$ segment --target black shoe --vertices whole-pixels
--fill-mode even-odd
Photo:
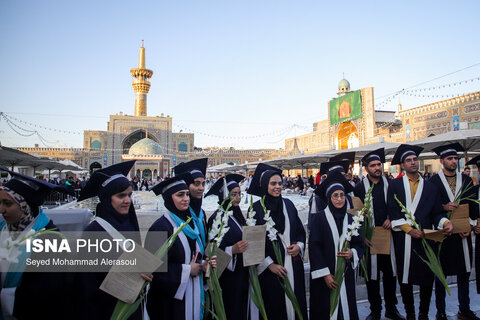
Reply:
[[[446,316],[445,312],[437,312],[436,317],[435,319],[438,320],[447,320],[447,316]]]
[[[365,320],[381,320],[381,312],[371,312],[366,318]]]
[[[423,313],[419,313],[418,320],[429,320],[428,315],[428,314]]]
[[[480,318],[476,316],[476,315],[473,311],[469,310],[467,311],[459,311],[457,314],[457,318],[461,320],[480,320]]]
[[[416,316],[415,313],[407,313],[406,318],[406,320],[416,320]]]
[[[396,309],[398,308],[394,308],[394,309],[387,310],[385,314],[385,317],[389,319],[396,320],[405,320],[405,317],[399,313],[400,312]]]

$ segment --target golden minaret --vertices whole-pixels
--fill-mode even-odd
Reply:
[[[145,49],[143,46],[143,39],[142,41],[142,45],[140,49],[139,62],[138,68],[132,69],[130,71],[134,79],[132,84],[136,95],[135,102],[135,116],[147,116],[147,95],[149,91],[151,85],[149,81],[153,74],[153,71],[145,68]]]

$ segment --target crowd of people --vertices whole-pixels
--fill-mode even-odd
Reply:
[[[392,160],[392,165],[399,165],[403,171],[402,176],[392,179],[383,175],[384,149],[379,149],[369,153],[360,159],[367,175],[360,180],[351,174],[355,155],[346,153],[321,164],[319,178],[285,177],[279,169],[260,162],[252,177],[231,174],[208,181],[211,185],[205,195],[207,157],[174,166],[174,176],[153,182],[126,179],[135,161],[124,162],[96,171],[81,189],[78,201],[99,197],[94,220],[86,227],[85,231],[106,231],[111,238],[127,237],[128,232],[137,232],[132,240],[141,244],[138,220],[132,201],[133,190],[145,188],[162,197],[166,212],[150,226],[143,246],[153,254],[161,247],[153,235],[157,231],[165,231],[169,236],[179,231],[168,252],[167,272],[137,273],[137,277],[149,283],[145,301],[137,305],[128,319],[143,319],[147,314],[150,319],[204,319],[217,318],[220,311],[211,305],[214,293],[206,280],[207,268],[217,268],[216,256],[209,254],[208,245],[221,237],[218,247],[230,258],[219,280],[226,319],[258,319],[265,315],[272,319],[359,319],[355,291],[357,271],[363,262],[366,266],[364,273],[371,312],[366,319],[381,319],[382,305],[379,282],[382,277],[386,319],[417,319],[414,305],[413,285],[420,286],[420,305],[418,319],[428,319],[432,292],[435,285],[436,319],[446,319],[444,284],[426,263],[425,242],[438,251],[443,274],[457,276],[459,310],[458,319],[480,319],[470,310],[468,281],[474,258],[479,266],[479,236],[473,254],[471,233],[480,234],[479,211],[479,189],[466,174],[458,173],[458,152],[464,151],[459,144],[450,144],[434,149],[443,168],[428,180],[419,174],[419,157],[422,147],[403,144],[398,148]],[[108,273],[78,273],[65,278],[68,284],[40,275],[25,273],[12,267],[25,262],[1,261],[2,275],[1,305],[4,318],[33,319],[45,311],[50,319],[110,319],[118,300],[99,288]],[[39,207],[51,191],[66,191],[62,186],[22,175],[2,168],[13,177],[0,188],[0,211],[5,221],[0,225],[2,237],[18,237],[17,232],[25,233],[55,227],[54,223]],[[371,227],[388,230],[391,241],[389,254],[365,254],[374,244],[358,230],[365,220],[357,215],[353,197],[358,197],[369,210]],[[264,260],[252,267],[244,266],[243,254],[249,249],[249,241],[242,236],[245,226],[266,226]],[[309,202],[308,224],[305,228],[292,201],[281,195],[293,183],[300,193],[308,187],[314,189]],[[456,232],[449,215],[462,204],[468,205],[468,231]],[[249,194],[261,197],[251,207],[250,213],[241,211],[241,180]],[[208,218],[202,207],[203,197],[218,196],[219,208]],[[437,230],[444,238],[440,249],[438,243],[426,238],[426,230]],[[397,308],[396,288],[398,283],[406,315],[402,315]],[[310,286],[307,294],[304,265],[308,253]],[[262,299],[252,297],[254,279],[258,279]],[[220,236],[217,221],[227,224],[226,232]],[[480,155],[467,164],[480,167]],[[480,293],[480,276],[477,268],[477,293]],[[307,311],[307,295],[311,301]]]

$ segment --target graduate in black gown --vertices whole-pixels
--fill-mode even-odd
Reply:
[[[417,146],[402,144],[398,148],[392,160],[392,165],[400,164],[405,173],[403,177],[392,180],[389,184],[387,195],[387,205],[392,225],[393,235],[400,289],[408,319],[415,319],[415,314],[413,292],[413,285],[420,285],[420,303],[419,320],[427,319],[432,291],[434,274],[426,264],[419,258],[417,253],[426,259],[421,238],[425,237],[422,229],[443,229],[445,234],[450,234],[453,230],[452,224],[447,220],[440,204],[438,188],[432,183],[423,179],[419,173],[419,163],[418,156],[424,148]],[[422,230],[415,229],[409,224],[405,214],[394,198],[395,194],[412,215]],[[429,243],[435,251],[437,247],[433,242],[428,240]]]
[[[345,176],[349,169],[350,165],[349,160],[340,160],[338,161],[331,161],[322,163],[320,167],[320,174],[322,175],[326,174],[327,176],[332,174],[336,172],[340,172]],[[320,194],[319,190],[320,183],[316,188],[314,192],[309,200],[309,207],[308,226],[310,226],[311,216],[312,215],[322,210],[327,206],[327,202],[323,200],[323,198]],[[347,209],[353,208],[353,204],[351,195],[347,195]]]
[[[204,315],[205,291],[203,273],[206,268],[206,262],[201,260],[205,250],[198,225],[193,220],[179,233],[168,253],[168,272],[155,272],[147,297],[147,309],[150,319],[202,319]],[[173,234],[175,229],[184,223],[192,215],[189,209],[190,199],[186,180],[192,180],[188,173],[184,173],[164,181],[154,186],[151,190],[157,195],[162,195],[167,212],[153,223],[146,236],[145,247],[152,253],[156,252],[162,244],[156,241],[155,231],[166,231],[169,237]]]
[[[307,319],[305,285],[303,259],[306,237],[305,230],[294,205],[289,199],[281,198],[282,184],[281,169],[261,163],[256,168],[248,193],[261,197],[265,196],[265,204],[275,224],[274,229],[278,230],[277,239],[284,263],[283,268],[276,259],[272,244],[268,237],[266,238],[265,261],[257,267],[266,313],[270,319],[295,319],[296,315],[290,301],[286,296],[278,278],[288,277],[296,296],[304,319]],[[259,200],[253,204],[253,209],[256,213],[257,226],[265,224],[263,209]]]
[[[455,202],[455,198],[463,193],[462,197],[473,196],[473,182],[471,178],[464,174],[457,171],[459,157],[457,152],[464,152],[463,147],[458,143],[452,143],[432,149],[440,158],[442,169],[429,180],[436,185],[439,191],[439,196],[444,212],[455,210],[461,204],[465,204],[469,205],[470,217],[474,227],[477,221],[474,221],[476,214],[474,206],[465,200],[459,203]],[[471,231],[463,233],[453,234],[445,238],[442,244],[440,255],[440,260],[445,276],[457,275],[459,311],[457,315],[459,319],[478,319],[470,309],[469,286],[469,280],[473,257],[472,252],[472,246]],[[436,319],[440,320],[447,319],[445,311],[445,306],[446,290],[440,281],[436,277],[435,282],[435,291],[437,312]]]
[[[116,164],[99,170],[94,173],[80,194],[78,202],[98,195],[100,201],[97,205],[95,213],[96,217],[85,229],[85,231],[92,232],[100,231],[108,233],[112,239],[118,239],[117,232],[122,236],[134,240],[137,244],[141,244],[138,222],[131,197],[133,192],[130,182],[126,177],[135,163],[135,160]],[[81,319],[110,319],[118,299],[99,289],[100,286],[107,274],[106,272],[86,272],[84,273],[79,273],[76,279],[78,298],[77,316]],[[136,311],[129,319],[142,319],[142,305]],[[142,277],[147,280],[151,281],[150,277],[139,274],[138,277]],[[132,235],[136,230],[135,237],[132,239]]]
[[[383,295],[385,299],[386,318],[399,320],[405,318],[399,314],[396,306],[397,302],[396,293],[396,271],[395,254],[392,240],[390,255],[378,254],[368,256],[367,264],[368,280],[366,282],[368,298],[370,305],[371,313],[367,316],[366,320],[381,320],[382,298],[380,294],[380,273],[383,273]],[[372,216],[372,227],[382,227],[387,230],[391,230],[391,224],[386,203],[389,180],[383,176],[383,165],[385,158],[384,148],[380,148],[366,154],[361,160],[367,174],[354,188],[354,194],[364,202],[366,194],[372,185],[374,186],[372,190],[372,206],[370,211]],[[366,244],[369,241],[365,240]]]
[[[310,276],[310,319],[359,319],[356,305],[355,284],[355,270],[364,253],[365,248],[361,235],[351,237],[349,248],[343,253],[339,249],[346,238],[348,227],[353,221],[353,216],[347,213],[346,194],[354,189],[341,173],[333,173],[321,184],[322,198],[327,202],[327,206],[317,214],[312,216],[309,238],[309,255],[311,271]],[[339,285],[334,280],[337,256],[345,258],[347,263],[344,280],[341,287],[339,303],[337,309],[330,318],[330,298],[331,290]]]
[[[480,294],[480,266],[480,249],[480,205],[477,203],[472,203],[471,205],[473,208],[474,215],[473,218],[474,222],[476,220],[473,230],[475,234],[475,251],[474,255],[475,259],[476,282],[477,294]],[[476,165],[479,172],[480,170],[480,155],[473,158],[465,164],[468,165]],[[480,185],[476,185],[473,191],[474,199],[480,200]]]
[[[184,173],[188,173],[185,177],[185,181],[188,185],[190,196],[190,204],[189,211],[194,221],[198,226],[200,231],[200,235],[205,247],[206,244],[206,239],[207,221],[205,213],[202,207],[203,194],[205,190],[205,178],[208,162],[208,158],[203,158],[190,161],[185,163],[181,163],[174,168],[175,176]]]
[[[21,255],[17,257],[18,263],[0,259],[1,287],[0,295],[1,309],[0,318],[7,319],[64,319],[69,311],[67,307],[67,298],[69,288],[65,286],[65,279],[62,274],[50,272],[24,272],[26,259],[30,257],[34,260],[34,253],[30,256],[23,247]],[[0,224],[0,243],[4,243],[6,239],[10,237],[14,240],[22,239],[30,230],[37,231],[43,229],[59,229],[39,207],[52,191],[64,191],[59,186],[2,168],[0,170],[8,172],[12,178],[4,186],[0,186],[0,212],[4,219]]]
[[[217,181],[204,196],[217,195],[219,200],[219,205],[230,193],[230,198],[224,202],[223,207],[225,211],[230,201],[233,201],[230,209],[234,214],[229,217],[228,224],[229,229],[220,243],[219,248],[223,250],[233,258],[219,279],[222,289],[223,299],[226,315],[229,320],[244,320],[248,319],[249,275],[248,268],[243,266],[243,260],[242,253],[247,249],[248,243],[246,240],[242,240],[242,227],[246,225],[246,220],[240,208],[241,192],[239,184],[244,178],[242,175],[234,174],[229,174],[224,177],[217,180]],[[208,221],[208,229],[210,229],[216,216],[223,213],[216,210],[210,217]]]

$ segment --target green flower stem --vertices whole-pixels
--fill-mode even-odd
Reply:
[[[207,281],[209,288],[209,293],[211,300],[213,304],[213,310],[209,310],[216,319],[223,320],[227,320],[223,299],[222,290],[219,281],[218,273],[216,268],[210,268],[210,276]],[[210,257],[214,256],[219,245],[218,241],[213,241],[212,247],[209,253]],[[217,214],[220,214],[221,207],[222,209],[225,202],[230,197],[226,197],[221,203]],[[222,219],[217,236],[222,233],[223,228],[225,227]],[[231,200],[226,208],[225,213],[226,214],[232,206],[233,200]]]
[[[280,277],[276,277],[279,279],[281,285],[292,304],[294,308],[298,318],[301,320],[303,320],[303,316],[297,299],[293,289],[287,276],[285,276],[282,280]],[[283,261],[280,249],[277,241],[272,241],[272,243],[276,259],[281,266],[284,267]]]
[[[334,280],[337,284],[337,288],[333,290],[330,294],[330,317],[332,316],[339,303],[340,294],[340,290],[343,282],[347,263],[346,259],[342,257],[337,257],[336,267],[334,276]],[[347,250],[349,242],[345,241],[342,248],[341,252]]]
[[[433,250],[424,237],[422,237],[422,245],[424,249],[427,259],[424,259],[418,252],[414,251],[417,255],[431,270],[434,274],[441,282],[444,286],[449,295],[451,295],[451,293],[438,256]],[[421,231],[421,229],[417,223],[412,215],[398,198],[396,194],[394,194],[394,198],[402,210],[408,217],[412,222],[414,228]]]
[[[256,266],[249,266],[249,279],[251,286],[249,292],[250,290],[250,296],[252,300],[256,306],[259,310],[259,312],[264,320],[268,320],[264,304],[259,281]]]
[[[362,237],[365,239],[371,240],[373,233],[374,227],[372,227],[372,223],[373,219],[371,210],[372,194],[375,184],[372,183],[370,187],[365,196],[364,202],[364,207],[359,214],[363,214],[365,216],[365,220],[362,224],[361,231]],[[360,261],[361,272],[363,275],[366,281],[369,281],[368,274],[367,262],[369,261],[370,251],[370,247],[366,246],[365,254]]]

